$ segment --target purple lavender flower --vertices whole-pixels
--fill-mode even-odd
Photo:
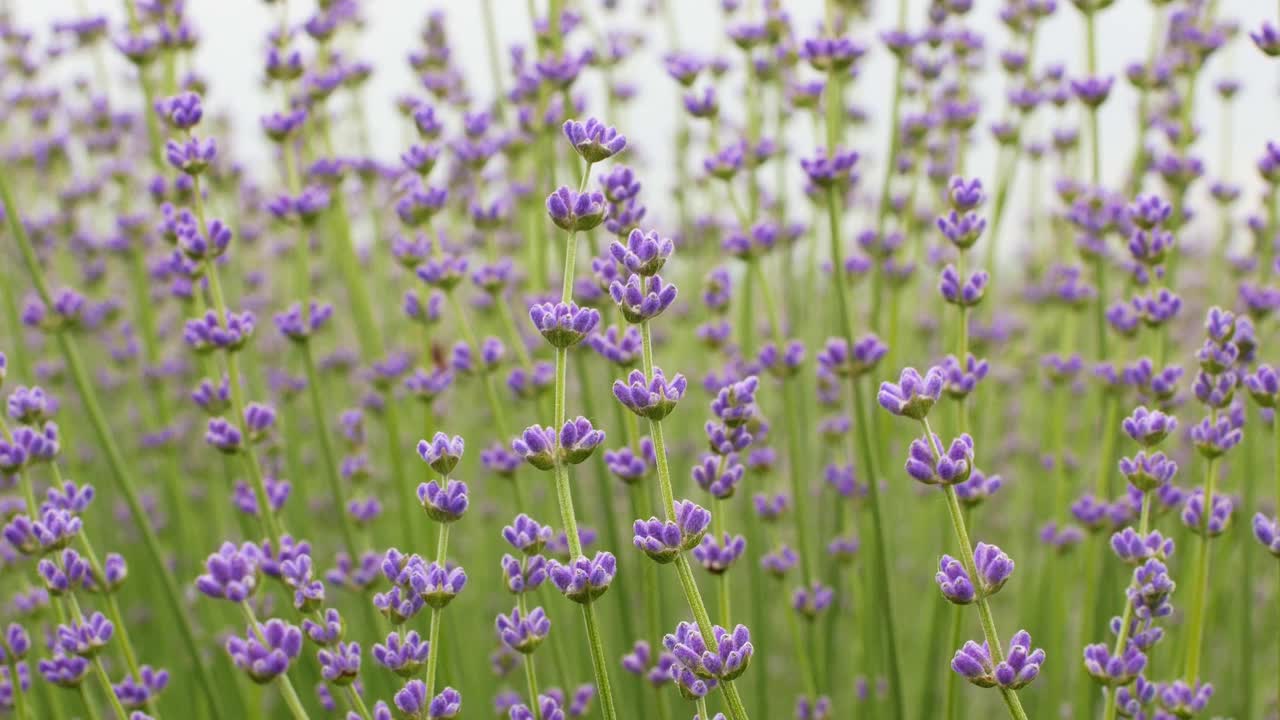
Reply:
[[[859,159],[859,153],[838,148],[833,155],[825,149],[818,149],[812,158],[802,158],[799,164],[814,185],[823,188],[844,188],[857,182],[858,176],[855,169]]]
[[[1087,672],[1099,683],[1108,687],[1127,685],[1132,682],[1146,666],[1147,656],[1138,649],[1130,644],[1121,655],[1113,656],[1109,648],[1104,644],[1092,644],[1084,648],[1084,665]]]
[[[673,562],[681,552],[692,549],[700,543],[710,524],[711,517],[710,513],[693,502],[685,500],[676,500],[673,507],[673,521],[663,521],[653,516],[647,521],[637,519],[633,525],[634,533],[633,544],[652,559],[663,564]]]
[[[464,452],[465,444],[461,436],[449,436],[441,432],[437,432],[430,442],[421,439],[417,446],[418,454],[427,464],[443,476],[448,476],[453,470],[461,459]]]
[[[1256,513],[1252,522],[1252,526],[1255,538],[1273,555],[1280,559],[1280,522],[1275,519],[1269,518],[1262,513]]]
[[[564,134],[579,155],[589,163],[600,162],[622,151],[627,145],[626,137],[621,135],[613,128],[605,125],[595,118],[590,118],[584,122],[573,120],[566,121],[563,126]]]
[[[1205,709],[1214,691],[1212,684],[1206,683],[1197,683],[1190,685],[1181,680],[1176,680],[1172,682],[1161,685],[1157,697],[1160,706],[1177,717],[1194,717]]]
[[[235,603],[243,602],[255,592],[258,583],[261,551],[255,546],[247,542],[238,547],[229,542],[223,544],[216,553],[210,555],[206,561],[206,572],[197,578],[196,586],[199,591],[209,597],[217,599],[225,599]]]
[[[720,456],[708,454],[704,455],[700,463],[694,466],[692,473],[693,479],[700,487],[719,499],[724,499],[732,497],[745,472],[745,466],[733,460],[727,462]]]
[[[645,277],[656,275],[660,271],[674,251],[674,245],[671,239],[660,237],[656,231],[645,233],[637,229],[630,232],[625,243],[613,241],[608,249],[615,261],[632,273]]]
[[[503,538],[514,548],[526,555],[533,555],[537,553],[551,540],[553,532],[551,527],[540,524],[525,514],[522,513],[516,516],[512,524],[504,527],[502,533]]]
[[[994,663],[987,645],[968,641],[953,657],[951,667],[957,673],[979,687],[1000,687],[1013,690],[1019,689],[1031,683],[1038,675],[1046,656],[1042,649],[1031,650],[1031,636],[1023,629],[1012,637],[1005,661]]]
[[[725,533],[720,543],[713,535],[707,535],[703,537],[699,545],[693,549],[692,553],[705,570],[714,575],[722,574],[732,567],[745,551],[746,541],[741,535],[733,536]]]
[[[588,336],[600,322],[600,312],[593,308],[581,308],[575,303],[537,303],[530,306],[529,315],[534,326],[552,346],[561,349],[572,347]]]
[[[605,432],[593,428],[589,420],[581,416],[565,422],[558,435],[552,428],[545,426],[531,426],[512,442],[512,449],[537,469],[546,471],[555,468],[558,463],[578,464],[586,460],[604,440]]]
[[[169,139],[166,144],[165,149],[166,159],[173,168],[188,175],[195,176],[204,172],[213,161],[217,154],[216,142],[211,137],[203,141],[193,136],[189,136],[185,140]]]
[[[430,650],[430,645],[422,639],[417,631],[410,630],[402,636],[395,631],[388,634],[384,643],[375,643],[372,652],[374,658],[379,664],[404,678],[415,676],[426,663]]]
[[[875,334],[867,334],[855,341],[851,353],[847,342],[838,338],[829,338],[818,356],[819,366],[838,376],[845,377],[858,377],[867,373],[874,369],[888,352],[888,347]]]
[[[139,668],[139,676],[136,682],[132,676],[126,675],[120,683],[113,683],[112,688],[114,693],[126,710],[142,710],[149,703],[157,699],[162,692],[167,688],[170,677],[168,670],[154,668],[149,665],[144,665]]]
[[[653,319],[668,309],[674,301],[677,295],[676,286],[666,283],[658,274],[645,278],[632,273],[625,284],[617,280],[613,281],[609,288],[609,293],[627,321],[633,323],[640,323]]]
[[[603,222],[607,213],[607,205],[603,194],[597,191],[579,193],[565,186],[561,187],[547,197],[546,207],[551,220],[560,228],[571,232],[592,230]]]
[[[302,633],[297,627],[277,619],[271,619],[248,632],[247,637],[233,636],[226,641],[226,649],[236,667],[246,672],[253,681],[260,684],[268,683],[286,672],[301,651]]]
[[[949,555],[944,554],[940,559],[938,571],[935,575],[935,580],[944,597],[953,604],[964,605],[972,603],[976,596],[976,592],[969,576],[960,562]]]
[[[76,656],[70,656],[57,652],[48,659],[39,660],[38,667],[39,671],[46,681],[63,688],[78,688],[90,669],[90,662],[84,658]]]
[[[624,331],[615,326],[610,326],[603,332],[597,332],[586,339],[586,344],[604,358],[617,365],[627,367],[633,364],[640,354],[642,342],[641,335],[638,329],[633,326],[627,326]]]
[[[301,303],[294,303],[283,313],[275,314],[274,319],[276,326],[280,333],[293,342],[302,343],[308,341],[311,335],[324,327],[332,316],[333,312],[332,305],[319,303],[312,300],[309,307],[309,312],[304,319]]]
[[[663,645],[675,658],[678,664],[700,678],[707,680],[731,681],[742,675],[750,664],[754,649],[751,643],[749,630],[743,625],[737,625],[732,632],[720,626],[713,626],[712,633],[717,647],[714,651],[709,648],[696,625],[686,622],[680,622],[675,633],[664,635]]]
[[[1220,494],[1213,495],[1211,510],[1206,518],[1204,513],[1205,499],[1203,488],[1196,488],[1187,498],[1183,507],[1181,517],[1184,524],[1195,533],[1211,537],[1215,537],[1223,533],[1229,525],[1235,509],[1235,503],[1230,497]]]
[[[1115,533],[1111,536],[1110,543],[1113,550],[1121,561],[1131,565],[1138,565],[1152,558],[1167,560],[1172,554],[1174,550],[1174,543],[1172,538],[1166,538],[1158,531],[1152,531],[1144,537],[1131,527],[1127,527],[1120,531]]]
[[[496,622],[499,637],[506,646],[522,654],[531,654],[549,635],[551,624],[541,607],[535,608],[526,615],[517,607],[508,615],[498,614]]]
[[[1177,426],[1177,421],[1174,417],[1167,415],[1159,410],[1150,410],[1144,406],[1138,406],[1132,414],[1123,420],[1122,429],[1136,442],[1144,447],[1150,448],[1162,442]]]
[[[317,652],[317,659],[321,668],[321,675],[326,682],[340,687],[352,684],[358,678],[361,662],[361,649],[359,644],[354,642],[344,643],[340,642],[331,648],[324,648]]]
[[[616,558],[610,552],[597,552],[591,560],[582,555],[566,565],[552,559],[548,564],[548,571],[553,584],[569,599],[579,603],[589,603],[604,594],[611,584],[617,571]]]
[[[811,585],[797,587],[792,594],[792,609],[808,620],[813,620],[830,608],[835,598],[834,589],[815,580]]]
[[[1257,366],[1255,372],[1243,376],[1243,384],[1255,402],[1260,406],[1266,408],[1275,408],[1280,401],[1280,376],[1272,366],[1264,363]]]
[[[467,483],[451,479],[442,484],[434,480],[419,485],[417,491],[418,500],[429,518],[441,523],[450,523],[458,521],[466,511],[469,504]]]
[[[1214,419],[1207,417],[1191,428],[1190,433],[1192,443],[1202,456],[1208,458],[1218,458],[1236,446],[1243,438],[1242,430],[1234,425],[1229,417],[1224,415]]]
[[[939,367],[931,367],[923,378],[916,369],[908,367],[902,371],[898,383],[882,382],[878,394],[878,403],[892,414],[917,420],[923,420],[941,395],[945,384],[945,376]]]
[[[655,367],[651,379],[647,379],[642,371],[634,370],[630,373],[625,383],[620,380],[613,382],[613,395],[626,408],[637,415],[656,421],[660,421],[670,414],[687,390],[687,382],[684,375],[677,373],[669,383],[661,369]]]
[[[966,279],[962,279],[953,265],[949,264],[943,269],[939,283],[939,291],[944,300],[948,303],[962,307],[972,307],[978,305],[985,296],[985,291],[989,276],[985,271],[977,271],[973,273]]]
[[[918,438],[912,441],[905,467],[908,474],[914,479],[925,484],[936,484],[951,485],[961,483],[969,478],[973,463],[973,440],[967,433],[954,440],[945,450],[941,440],[936,434],[932,438],[932,448],[927,440]]]
[[[547,578],[546,561],[542,555],[530,555],[520,559],[505,553],[500,562],[508,591],[517,595],[534,590],[542,584]]]

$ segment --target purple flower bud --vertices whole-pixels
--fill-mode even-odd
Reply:
[[[597,191],[579,193],[566,186],[562,186],[547,197],[546,207],[552,222],[562,229],[572,232],[581,231],[588,231],[600,225],[604,221],[607,211],[604,195]]]
[[[1139,649],[1131,645],[1127,647],[1122,655],[1113,656],[1106,644],[1093,644],[1084,647],[1084,665],[1086,670],[1096,681],[1105,686],[1112,687],[1130,684],[1146,666],[1147,658]]]
[[[637,415],[651,420],[660,421],[669,415],[687,390],[687,382],[684,376],[678,372],[669,383],[660,368],[654,368],[651,380],[646,378],[643,372],[636,370],[632,371],[625,382],[616,380],[613,385],[613,394],[622,405]]]
[[[923,378],[916,369],[910,367],[903,370],[898,383],[884,382],[880,386],[878,401],[881,406],[893,414],[917,420],[923,420],[941,395],[945,382],[943,371],[937,367],[931,367]]]
[[[548,562],[548,570],[553,584],[569,599],[582,604],[589,603],[604,594],[611,584],[617,571],[616,559],[611,552],[597,552],[592,559],[581,556],[564,565],[555,559]]]
[[[542,643],[549,634],[551,624],[542,607],[536,607],[525,616],[517,606],[509,615],[498,614],[496,622],[499,638],[508,647],[523,654],[530,654]]]
[[[622,151],[627,143],[625,136],[620,135],[614,128],[605,125],[595,118],[590,118],[584,122],[573,120],[566,121],[563,126],[563,132],[578,154],[589,163],[600,162]]]
[[[538,303],[530,306],[529,316],[534,326],[552,346],[561,349],[571,347],[580,342],[597,327],[600,321],[600,314],[595,308],[581,308],[575,303]]]

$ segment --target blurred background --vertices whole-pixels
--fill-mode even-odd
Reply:
[[[670,29],[657,17],[653,0],[617,0],[621,19],[604,28],[600,0],[577,2],[593,32],[620,30],[642,33],[647,45],[620,68],[617,77],[635,86],[638,98],[610,121],[633,141],[628,162],[644,168],[649,187],[670,188],[674,179],[672,138],[682,110],[675,82],[663,71],[661,57],[674,45],[705,55],[737,59],[737,52],[725,36],[719,0],[678,0],[676,26]],[[480,0],[445,2],[376,0],[365,3],[363,35],[344,49],[350,56],[369,62],[375,69],[363,92],[371,146],[378,158],[390,163],[406,145],[409,127],[394,105],[398,95],[425,95],[406,59],[430,10],[444,10],[458,64],[477,103],[485,104],[494,93]],[[262,172],[272,160],[270,144],[252,119],[278,109],[278,98],[269,98],[262,80],[266,29],[278,26],[282,5],[248,0],[194,0],[188,9],[201,37],[193,68],[207,80],[209,106],[235,110],[234,138],[242,158],[259,158]],[[1207,165],[1210,180],[1233,173],[1249,195],[1259,182],[1255,173],[1239,171],[1252,164],[1277,129],[1277,65],[1264,59],[1245,37],[1212,57],[1199,82],[1203,100],[1196,105],[1196,122],[1202,133],[1196,149]],[[1118,185],[1126,174],[1135,137],[1137,93],[1124,79],[1125,66],[1145,58],[1156,26],[1152,4],[1141,0],[1117,0],[1099,19],[1099,68],[1117,79],[1111,98],[1102,108],[1104,178],[1109,185]],[[880,160],[887,135],[883,126],[892,93],[892,56],[877,40],[878,33],[893,26],[898,3],[878,0],[870,21],[859,24],[853,35],[873,48],[848,96],[872,119],[852,134],[854,146],[868,159]],[[975,83],[984,102],[979,128],[1005,117],[1007,80],[998,70],[997,54],[1008,45],[1008,33],[997,17],[1003,1],[977,0],[969,26],[985,34],[988,72]],[[1065,0],[1037,38],[1036,65],[1060,63],[1071,78],[1085,74],[1084,20]],[[24,25],[50,31],[55,22],[94,13],[106,14],[117,28],[124,17],[124,3],[111,0],[8,0],[5,4]],[[532,33],[527,3],[522,0],[486,0],[494,9],[494,25],[505,71],[512,46],[529,46]],[[1216,0],[1216,17],[1236,21],[1245,34],[1276,14],[1275,4],[1261,0]],[[969,150],[970,172],[988,182],[994,182],[996,147],[986,131],[976,134],[981,146]],[[815,31],[822,18],[823,0],[786,0],[800,37]],[[111,92],[126,92],[133,70],[116,52],[104,50],[105,72]],[[1211,93],[1214,83],[1229,76],[1243,84],[1230,117]],[[1064,113],[1038,112],[1026,139],[1048,141]],[[816,146],[807,123],[793,123],[794,134],[785,140],[796,158]],[[286,10],[295,23],[313,13],[314,1],[292,0]],[[574,89],[590,94],[589,107],[598,112],[604,87],[595,79]],[[929,0],[908,0],[911,27],[921,27]],[[655,194],[649,214],[654,221],[670,220],[672,207]],[[736,118],[742,93],[723,92],[722,102]],[[1025,204],[1027,183],[1012,198],[1013,220]],[[802,184],[795,159],[787,163],[794,193]],[[67,68],[99,83],[93,67]],[[1011,222],[1002,247],[1012,247]],[[740,76],[722,87],[742,87]],[[1195,191],[1207,194],[1209,183],[1199,183]],[[689,159],[693,167],[700,167],[701,156]]]

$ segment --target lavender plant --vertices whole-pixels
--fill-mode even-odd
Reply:
[[[1280,21],[1269,4],[1015,0],[625,2],[438,3],[428,8],[338,0],[241,9],[234,32],[204,3],[123,0],[49,19],[37,2],[0,6],[0,207],[0,388],[0,717],[140,720],[262,717],[436,720],[481,715],[520,720],[694,718],[1267,717],[1279,707],[1280,574],[1262,558],[1280,557],[1280,377],[1270,356],[1280,300],[1280,143],[1239,118],[1269,101],[1264,83],[1231,72],[1280,58]],[[252,73],[218,55],[228,32],[250,39]]]

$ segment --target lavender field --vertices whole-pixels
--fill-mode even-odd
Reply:
[[[453,0],[235,0],[0,1],[0,705],[0,718],[19,720],[431,720],[462,717],[513,720],[1280,719],[1280,135],[1280,6],[1264,0]]]

